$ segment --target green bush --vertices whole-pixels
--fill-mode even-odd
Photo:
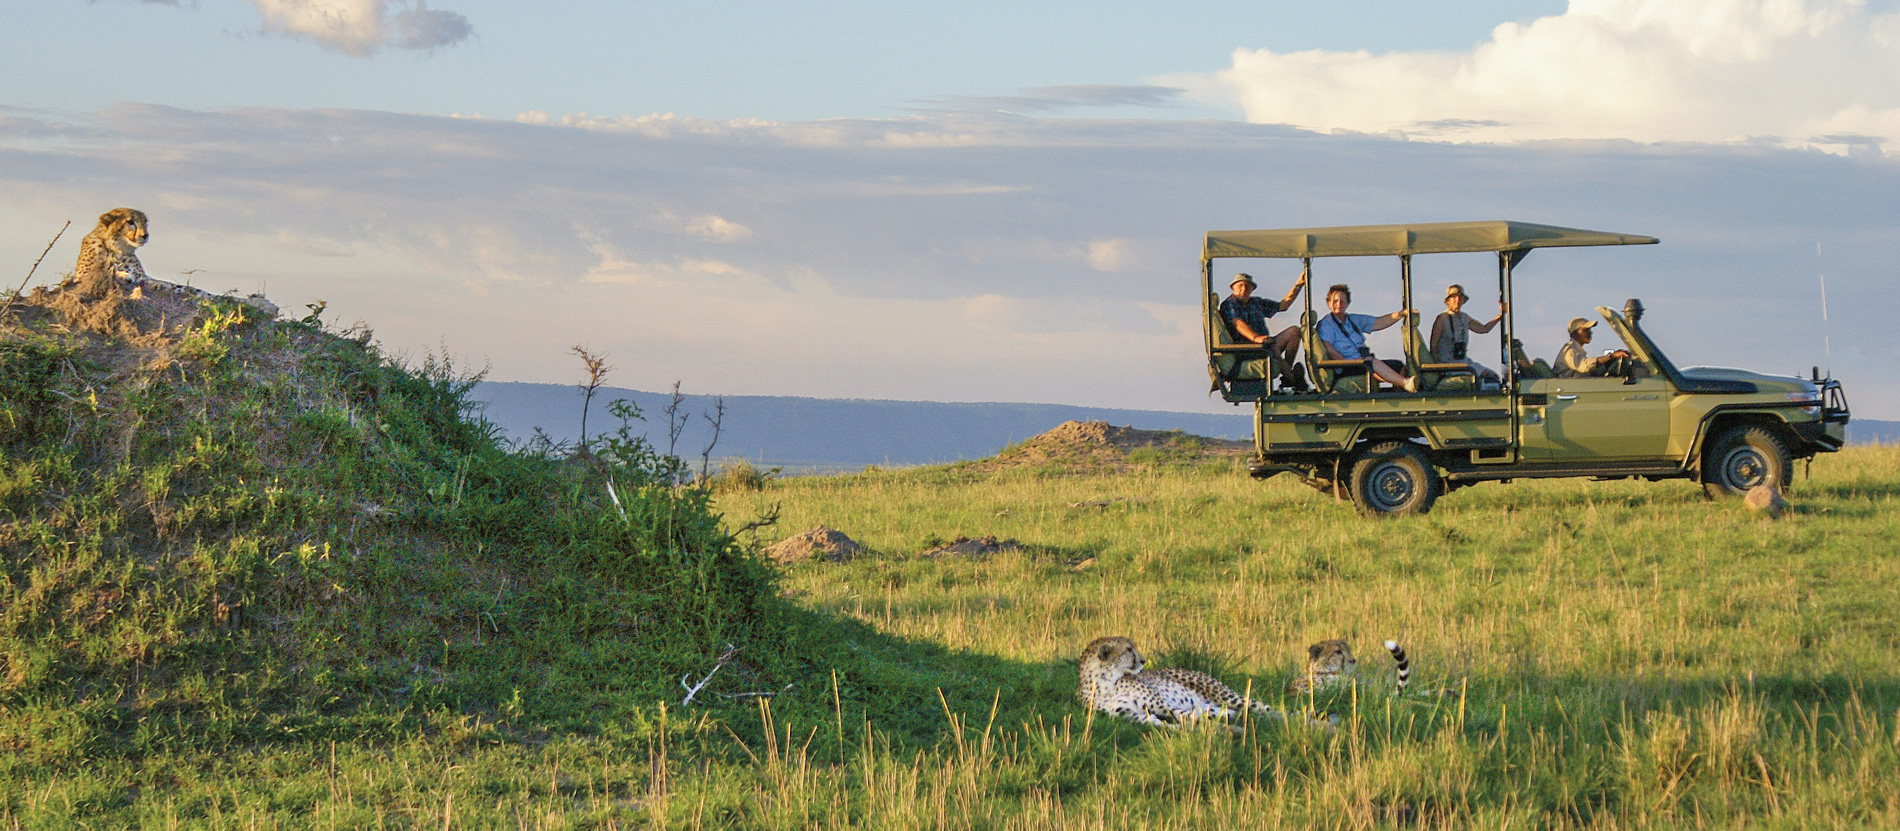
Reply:
[[[467,396],[477,379],[434,357],[412,366],[385,357],[364,337],[340,337],[303,323],[251,321],[210,308],[173,343],[145,344],[10,330],[0,342],[0,422],[9,451],[0,460],[0,741],[32,764],[65,765],[96,757],[380,735],[417,729],[442,707],[504,724],[510,730],[595,729],[603,714],[674,696],[677,679],[731,641],[772,656],[782,635],[770,571],[724,533],[704,491],[674,485],[683,466],[622,429],[574,458],[506,449],[492,426],[473,418]],[[162,348],[194,359],[182,365],[154,359]]]

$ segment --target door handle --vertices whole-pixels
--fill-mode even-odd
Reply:
[[[1577,398],[1577,394],[1559,394],[1555,396],[1559,400],[1569,401]]]

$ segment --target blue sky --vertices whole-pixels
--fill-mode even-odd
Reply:
[[[1226,410],[1206,397],[1194,277],[1201,234],[1209,229],[1506,218],[1661,236],[1660,247],[1535,254],[1519,287],[1519,328],[1534,353],[1554,353],[1568,318],[1640,295],[1658,338],[1677,360],[1793,373],[1821,363],[1845,379],[1861,415],[1900,419],[1900,348],[1890,336],[1900,264],[1900,20],[1893,3],[1840,0],[1575,0],[1569,3],[1474,3],[1445,12],[1414,3],[1105,5],[1101,4],[530,4],[450,0],[73,0],[9,9],[0,56],[0,264],[22,273],[64,220],[75,222],[35,281],[57,280],[99,212],[128,204],[152,215],[147,270],[219,290],[265,291],[290,312],[323,299],[333,320],[365,322],[395,352],[446,351],[498,380],[574,381],[574,343],[608,354],[620,386],[712,393],[1059,403],[1153,409]],[[1327,262],[1320,281],[1353,281],[1359,311],[1386,312],[1397,300],[1389,263]],[[1425,281],[1481,283],[1487,261],[1421,257]],[[1265,263],[1253,271],[1275,296],[1294,275]]]
[[[461,18],[468,26],[436,38],[448,43],[419,50],[386,45],[369,60],[282,34],[267,34],[259,6],[239,0],[181,0],[177,3],[131,0],[48,0],[9,9],[0,54],[8,78],[33,79],[8,96],[14,106],[91,110],[127,99],[190,108],[253,106],[362,108],[417,113],[511,116],[524,110],[618,116],[668,112],[701,117],[788,120],[888,116],[1046,87],[1145,84],[1162,75],[1219,70],[1235,48],[1370,50],[1463,49],[1482,40],[1496,24],[1561,12],[1562,2],[1466,1],[1446,10],[1407,0],[1350,0],[1336,4],[1235,2],[1124,3],[975,0],[954,3],[818,2],[639,3],[590,1],[438,0],[428,10]],[[1183,102],[1162,116],[1233,115],[1230,111]]]

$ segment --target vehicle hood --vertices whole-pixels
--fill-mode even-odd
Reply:
[[[1685,379],[1695,381],[1737,381],[1753,384],[1761,392],[1816,392],[1818,388],[1812,382],[1795,376],[1773,375],[1737,368],[1693,366],[1679,370]]]

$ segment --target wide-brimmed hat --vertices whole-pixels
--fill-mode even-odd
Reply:
[[[1249,274],[1243,273],[1238,273],[1230,283],[1230,287],[1235,284],[1244,283],[1251,287],[1257,287],[1257,284]]]
[[[1567,331],[1571,334],[1575,334],[1578,330],[1588,329],[1597,325],[1595,321],[1585,318],[1579,317],[1571,320],[1567,327]]]
[[[1446,298],[1457,296],[1468,300],[1469,298],[1461,284],[1452,284],[1447,287],[1445,294]]]

